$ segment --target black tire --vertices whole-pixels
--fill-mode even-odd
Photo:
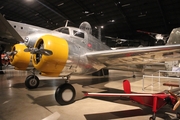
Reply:
[[[155,120],[155,117],[153,116],[148,119],[150,120]]]
[[[102,69],[96,72],[92,73],[92,76],[100,76],[109,75],[109,70],[107,69]]]
[[[109,70],[107,69],[103,69],[104,73],[104,75],[109,75]]]
[[[61,105],[66,105],[70,104],[74,102],[74,99],[76,95],[76,93],[74,87],[70,84],[66,83],[61,85],[56,89],[55,94],[55,98],[57,102]],[[67,97],[67,93],[69,93],[68,95]],[[66,93],[66,97],[65,95]]]
[[[180,113],[178,112],[177,111],[176,116],[179,120],[180,118]]]
[[[29,75],[29,77],[28,75],[25,81],[25,86],[29,89],[33,89],[38,87],[39,83],[39,78],[38,77],[33,75]]]
[[[136,78],[136,75],[131,76],[134,78]]]
[[[103,74],[102,69],[96,72],[92,73],[92,76],[103,76]]]

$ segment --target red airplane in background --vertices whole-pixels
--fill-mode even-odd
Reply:
[[[153,38],[156,39],[156,45],[165,45],[166,44],[169,37],[169,34],[162,34],[150,32],[139,30],[137,30],[137,32],[147,34]]]
[[[158,110],[167,104],[172,105],[173,110],[176,110],[180,104],[180,98],[176,95],[170,91],[167,92],[169,93],[164,92],[160,93],[131,93],[131,89],[130,82],[128,80],[124,80],[123,82],[123,86],[124,90],[125,93],[85,93],[85,96],[89,96],[104,97],[123,97],[125,96],[131,98],[129,99],[145,106],[151,107],[153,112],[152,118],[151,116],[149,119],[150,120],[155,120],[156,117],[155,114]],[[180,118],[180,113],[177,113],[177,118]]]

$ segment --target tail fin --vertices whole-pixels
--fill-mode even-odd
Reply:
[[[130,82],[128,80],[124,80],[123,83],[124,92],[127,93],[131,93],[131,89]]]
[[[171,33],[167,42],[167,45],[178,44],[180,44],[180,28],[174,28],[171,32]]]

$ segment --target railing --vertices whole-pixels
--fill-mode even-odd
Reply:
[[[155,88],[153,87],[158,84],[157,88],[158,87],[159,90],[160,88],[160,86],[163,85],[161,82],[163,78],[163,82],[172,82],[172,80],[179,80],[178,83],[179,81],[179,85],[180,87],[180,78],[174,77],[165,77],[163,76],[162,78],[161,73],[166,72],[164,73],[172,72],[170,73],[175,72],[180,72],[180,71],[171,71],[160,70],[158,71],[158,75],[156,75],[156,76],[152,74],[153,75],[143,75],[142,85],[143,87],[142,88],[143,92],[147,87]],[[145,84],[145,78],[151,78],[151,80],[150,85],[149,83],[146,87]],[[169,80],[164,80],[167,79]]]

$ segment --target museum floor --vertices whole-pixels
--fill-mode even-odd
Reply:
[[[58,120],[130,120],[135,119],[148,120],[152,115],[151,109],[137,104],[130,101],[126,98],[114,98],[110,97],[108,98],[102,97],[98,98],[88,97],[84,97],[83,91],[94,92],[112,92],[119,93],[123,92],[122,89],[122,80],[126,79],[130,80],[132,87],[132,91],[138,92],[159,92],[170,88],[167,86],[163,86],[160,84],[154,84],[154,87],[150,86],[144,89],[144,91],[142,89],[143,84],[142,73],[135,73],[136,78],[132,78],[132,72],[115,71],[113,70],[110,71],[109,76],[102,77],[92,76],[71,76],[70,80],[73,86],[75,87],[77,95],[75,99],[76,101],[72,104],[64,106],[59,105],[55,100],[54,94],[56,87],[65,82],[61,79],[55,78],[50,78],[39,76],[40,80],[40,85],[37,89],[29,90],[25,88],[24,81],[28,73],[20,71],[15,71],[9,67],[5,72],[5,74],[0,74],[0,120],[57,120],[50,117],[58,118]],[[176,120],[176,115],[169,106],[165,106],[157,112],[156,116],[156,120]],[[152,82],[152,78],[145,78],[144,81],[146,86]],[[144,74],[148,75],[155,75],[154,71],[150,71]]]

